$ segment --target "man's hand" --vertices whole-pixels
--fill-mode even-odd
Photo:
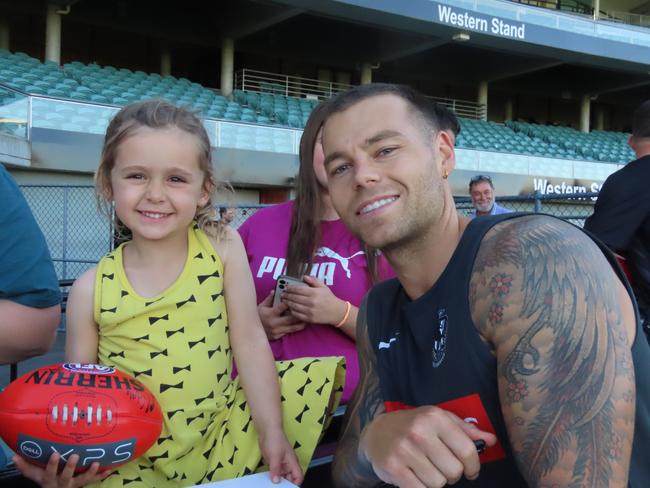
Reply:
[[[436,407],[428,406],[415,409],[387,413],[377,416],[362,432],[359,447],[360,454],[370,463],[376,475],[383,481],[403,488],[440,487],[458,482],[463,475],[470,480],[477,478],[480,470],[480,464],[477,449],[473,441],[481,439],[489,446],[495,445],[497,439],[493,434],[479,430],[475,425],[465,422],[454,414]]]
[[[287,334],[299,331],[305,328],[305,324],[289,313],[287,313],[288,307],[285,303],[281,303],[274,307],[272,305],[274,291],[271,291],[269,295],[258,305],[258,312],[264,329],[269,340],[277,340]]]

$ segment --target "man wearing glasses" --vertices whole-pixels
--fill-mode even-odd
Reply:
[[[494,188],[493,183],[490,177],[486,175],[476,175],[470,179],[469,188],[470,197],[475,210],[468,215],[470,219],[484,215],[498,215],[512,212],[512,211],[497,204],[494,198]]]

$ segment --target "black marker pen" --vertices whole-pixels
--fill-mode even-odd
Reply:
[[[478,453],[478,454],[482,454],[485,451],[486,447],[486,442],[483,440],[479,439],[474,441],[475,446]]]

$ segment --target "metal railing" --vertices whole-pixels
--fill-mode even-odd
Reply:
[[[629,12],[613,10],[600,10],[596,13],[591,4],[576,0],[510,0],[511,2],[553,10],[589,16],[597,20],[603,20],[648,28],[650,25],[650,16],[646,15]]]
[[[453,111],[459,117],[482,120],[486,120],[487,116],[487,105],[476,102],[465,100],[428,96],[426,98],[432,100],[438,104],[446,107]]]
[[[605,11],[601,13],[600,19],[616,22],[620,22],[626,24],[649,28],[650,26],[650,16],[628,12],[616,11]]]
[[[512,2],[549,9],[581,14],[588,15],[593,15],[593,8],[591,5],[575,0],[510,0]]]
[[[252,91],[289,97],[310,98],[322,100],[326,99],[339,92],[344,91],[352,87],[352,85],[347,84],[280,74],[248,69],[239,70],[235,75],[235,88],[245,91]]]
[[[236,72],[235,81],[235,87],[240,90],[278,95],[289,97],[308,98],[323,100],[328,98],[337,93],[353,87],[353,85],[272,73],[246,69]],[[485,118],[488,108],[483,104],[472,101],[430,96],[426,97],[452,110],[460,117],[479,119]]]

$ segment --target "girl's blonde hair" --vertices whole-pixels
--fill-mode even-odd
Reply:
[[[95,175],[95,186],[99,208],[110,217],[112,217],[112,206],[107,195],[112,195],[111,178],[111,172],[114,167],[118,148],[121,143],[136,133],[139,128],[146,127],[153,129],[163,129],[176,128],[195,136],[197,141],[197,153],[199,168],[205,175],[203,184],[204,190],[208,195],[208,201],[204,206],[198,209],[195,215],[195,220],[201,229],[213,232],[215,228],[214,223],[216,216],[213,201],[213,196],[217,185],[212,164],[210,140],[201,121],[194,112],[162,100],[151,100],[129,104],[122,108],[109,123],[105,137],[99,165]],[[124,227],[116,218],[115,229],[118,236],[124,236]]]

